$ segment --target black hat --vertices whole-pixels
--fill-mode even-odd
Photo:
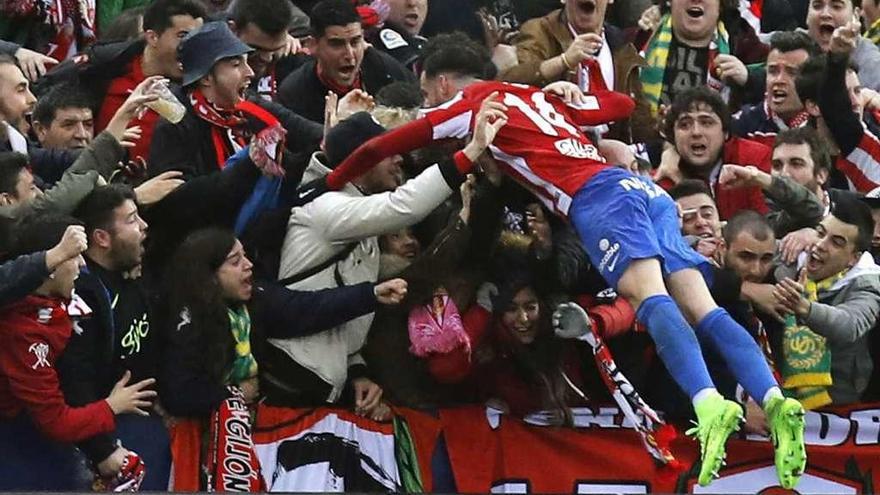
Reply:
[[[198,29],[189,33],[183,38],[178,47],[178,56],[183,68],[183,86],[187,86],[197,81],[209,73],[213,66],[219,61],[225,58],[235,57],[252,52],[253,49],[238,39],[225,22],[216,21],[207,23]]]
[[[385,128],[381,125],[367,112],[359,112],[340,122],[328,132],[325,138],[325,153],[329,168],[334,168],[359,147],[371,139],[385,132]]]

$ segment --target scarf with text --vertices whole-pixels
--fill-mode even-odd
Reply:
[[[647,66],[642,68],[640,75],[643,87],[643,92],[651,106],[652,114],[656,115],[659,108],[663,88],[664,76],[669,55],[669,48],[673,38],[672,17],[666,14],[661,20],[660,25],[648,42],[643,52],[643,56],[647,62]],[[730,54],[730,48],[728,34],[724,26],[723,22],[719,21],[714,35],[709,46],[709,58],[706,85],[711,88],[721,93],[726,102],[729,96],[729,88],[721,81],[715,77],[715,67],[714,60],[717,54]]]
[[[783,359],[781,365],[781,373],[783,377],[783,384],[786,394],[798,399],[806,409],[813,409],[832,403],[831,398],[826,389],[832,384],[831,365],[831,354],[826,342],[826,338],[815,333],[807,326],[798,324],[796,318],[790,314],[785,320],[785,327],[783,339]],[[848,270],[844,270],[818,282],[809,279],[804,285],[804,295],[811,302],[817,302],[819,291],[827,290],[843,277]]]

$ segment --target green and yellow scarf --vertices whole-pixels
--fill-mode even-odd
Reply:
[[[647,44],[643,54],[648,65],[642,68],[640,74],[643,93],[649,101],[653,115],[657,114],[663,89],[664,75],[669,55],[669,48],[673,38],[672,20],[670,15],[666,15],[661,20],[660,25]],[[730,54],[728,35],[723,23],[719,20],[716,31],[709,46],[709,57],[707,79],[707,86],[720,92],[727,99],[728,88],[714,76],[714,59],[717,54]]]
[[[257,376],[258,369],[256,361],[252,353],[250,340],[251,326],[251,320],[247,309],[244,305],[237,309],[228,308],[228,314],[230,321],[230,326],[232,335],[235,341],[235,358],[232,364],[232,368],[228,376],[227,383],[237,385],[243,381]]]
[[[827,387],[832,386],[831,365],[831,354],[826,342],[826,338],[815,333],[807,326],[798,324],[793,314],[786,317],[783,341],[783,360],[781,370],[783,378],[783,385],[786,394],[799,400],[806,409],[813,409],[832,403]],[[844,270],[839,273],[818,282],[808,280],[805,285],[805,297],[812,302],[817,302],[819,291],[828,290],[848,272]]]

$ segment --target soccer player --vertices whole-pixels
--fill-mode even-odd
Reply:
[[[700,271],[709,262],[687,246],[680,235],[677,210],[671,198],[651,181],[609,164],[580,127],[594,126],[627,117],[635,105],[627,95],[605,91],[583,96],[571,83],[555,83],[543,90],[523,85],[479,80],[478,63],[467,64],[467,50],[454,46],[427,57],[421,82],[429,104],[439,105],[418,120],[377,137],[361,146],[324,179],[325,183],[305,187],[337,189],[384,158],[417,149],[439,139],[464,137],[472,132],[485,133],[487,129],[473,129],[476,123],[498,132],[488,150],[503,171],[534,193],[546,206],[575,225],[590,259],[611,287],[629,300],[654,340],[658,353],[675,380],[692,400],[699,425],[691,431],[700,441],[702,462],[698,482],[707,486],[724,463],[726,439],[742,422],[742,410],[738,404],[724,399],[714,387],[702,358],[695,332],[716,348],[747,392],[764,407],[771,427],[777,470],[782,487],[794,488],[805,467],[806,455],[803,442],[804,410],[798,401],[784,398],[753,338],[714,302]],[[455,154],[455,163],[463,173],[469,171],[477,158],[466,149]],[[564,102],[562,95],[576,95],[571,105]],[[451,93],[456,88],[455,95],[443,103],[442,95]]]

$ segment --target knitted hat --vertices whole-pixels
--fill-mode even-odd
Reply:
[[[359,147],[371,139],[385,132],[384,128],[367,112],[359,112],[340,122],[328,132],[325,138],[325,152],[328,168],[334,168]]]

